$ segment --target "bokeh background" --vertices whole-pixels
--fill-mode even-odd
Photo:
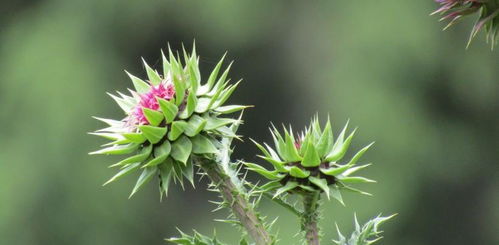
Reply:
[[[113,185],[100,187],[115,171],[107,168],[113,159],[86,155],[104,141],[86,134],[103,126],[91,115],[119,118],[124,116],[105,91],[125,91],[131,84],[123,70],[145,77],[140,57],[160,68],[160,50],[169,44],[174,48],[180,48],[182,43],[190,47],[195,38],[205,76],[226,50],[235,62],[230,76],[234,79],[244,78],[244,82],[230,102],[240,104],[253,104],[255,108],[247,111],[241,133],[260,141],[270,141],[267,128],[270,122],[292,124],[297,128],[303,127],[316,112],[324,119],[329,113],[337,130],[348,120],[359,129],[354,148],[376,140],[376,146],[364,157],[375,164],[364,173],[380,183],[363,187],[374,195],[374,198],[346,194],[347,208],[332,202],[324,204],[324,244],[336,237],[334,222],[346,233],[352,229],[354,211],[362,222],[379,213],[400,215],[384,226],[385,238],[380,244],[428,245],[433,244],[499,244],[499,52],[490,50],[482,33],[467,51],[465,45],[473,20],[469,19],[445,32],[435,16],[427,15],[438,6],[432,1],[405,1],[393,0],[371,1],[246,1],[94,0],[78,1],[56,0],[24,0],[0,2],[0,244],[36,245],[85,244],[164,244],[163,238],[177,235],[176,226],[188,232],[192,227],[206,234],[216,229],[220,238],[230,244],[236,243],[239,232],[229,225],[212,222],[213,218],[225,218],[225,212],[210,213],[215,206],[206,200],[216,200],[214,193],[205,192],[206,181],[201,181],[196,188],[173,188],[168,199],[160,203],[157,187],[151,183],[132,199],[127,199],[136,178],[131,176]],[[293,237],[300,228],[292,215],[270,203],[263,201],[262,210],[270,219],[279,216],[278,226],[282,244],[298,244],[298,237]],[[256,162],[257,149],[248,141],[237,144],[236,157]]]

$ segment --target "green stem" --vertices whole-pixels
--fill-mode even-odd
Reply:
[[[232,212],[246,230],[251,238],[254,240],[257,245],[268,245],[272,244],[270,236],[261,221],[256,214],[253,208],[245,197],[241,190],[237,188],[230,178],[223,170],[216,161],[204,159],[196,159],[197,164],[201,167],[220,192],[225,202],[229,205]]]
[[[301,222],[302,230],[305,231],[305,238],[308,245],[320,245],[319,235],[318,220],[319,218],[318,211],[320,192],[311,192],[309,193],[303,194],[303,201],[304,209],[303,216]]]

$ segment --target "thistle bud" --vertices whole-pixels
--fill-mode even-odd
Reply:
[[[201,84],[201,77],[199,69],[199,61],[194,48],[192,54],[187,54],[184,49],[184,63],[169,50],[169,59],[162,55],[163,67],[163,74],[161,75],[144,61],[148,79],[145,81],[128,73],[133,83],[134,90],[130,90],[130,96],[118,92],[118,95],[110,95],[124,111],[125,117],[121,120],[95,118],[106,123],[108,127],[98,130],[92,134],[104,137],[112,141],[102,149],[89,154],[123,155],[128,154],[127,158],[110,166],[120,168],[120,171],[105,184],[112,182],[141,168],[142,172],[130,196],[137,192],[140,188],[154,176],[159,176],[161,194],[167,194],[169,183],[173,179],[182,183],[184,176],[193,184],[193,171],[192,156],[196,155],[205,158],[212,158],[218,151],[217,146],[219,137],[236,137],[232,130],[227,127],[239,120],[228,118],[223,118],[224,115],[242,110],[247,106],[234,105],[224,106],[224,104],[234,91],[239,83],[229,85],[227,78],[230,66],[220,75],[223,57],[218,63],[205,83]]]
[[[431,14],[439,14],[444,16],[439,20],[449,20],[449,24],[444,29],[444,30],[451,26],[464,16],[466,16],[478,13],[479,17],[474,25],[468,42],[468,46],[481,29],[484,28],[486,32],[486,38],[487,42],[490,42],[492,47],[497,43],[497,37],[499,26],[499,0],[434,0],[442,6]]]
[[[283,135],[274,127],[270,130],[274,141],[275,149],[264,143],[265,146],[254,142],[262,153],[259,157],[270,163],[275,169],[270,171],[259,165],[251,163],[245,163],[248,169],[254,171],[271,180],[271,181],[260,188],[266,191],[275,190],[275,197],[287,192],[305,194],[311,192],[324,192],[328,198],[332,197],[343,203],[340,188],[364,194],[369,194],[353,188],[348,184],[355,183],[375,182],[367,178],[350,175],[370,165],[355,165],[372,144],[365,147],[359,151],[346,163],[341,163],[350,145],[355,134],[355,130],[346,137],[348,122],[335,141],[334,139],[329,119],[322,130],[318,119],[314,118],[309,126],[299,135],[294,135],[293,130],[284,128]]]

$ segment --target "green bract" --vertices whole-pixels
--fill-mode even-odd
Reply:
[[[131,194],[132,195],[154,176],[159,176],[160,190],[161,194],[167,194],[169,184],[172,179],[181,183],[184,177],[193,183],[193,168],[192,157],[212,158],[217,151],[219,137],[237,137],[228,127],[238,120],[221,117],[227,114],[239,111],[247,107],[239,105],[233,105],[223,106],[236,88],[238,83],[230,85],[227,77],[230,67],[221,73],[223,57],[218,63],[203,84],[199,69],[199,60],[194,48],[191,54],[184,53],[183,62],[169,50],[169,59],[162,55],[163,65],[163,74],[161,75],[144,62],[148,78],[144,81],[128,73],[136,90],[130,90],[130,96],[119,93],[111,96],[125,112],[126,118],[119,120],[96,118],[106,123],[108,127],[98,130],[92,134],[104,137],[111,140],[104,148],[89,154],[130,155],[123,160],[110,166],[120,168],[119,172],[109,180],[106,184],[138,170],[142,171]]]
[[[382,231],[378,229],[383,223],[390,219],[396,215],[394,215],[383,217],[379,214],[378,216],[370,220],[361,226],[358,221],[356,215],[354,220],[355,222],[355,230],[348,239],[342,234],[337,225],[336,228],[339,236],[338,240],[333,240],[334,243],[338,245],[370,245],[382,239],[381,235]]]
[[[295,137],[291,128],[288,131],[285,127],[282,135],[274,126],[271,130],[272,136],[274,140],[275,149],[266,144],[262,145],[255,142],[256,146],[260,149],[263,154],[259,156],[273,165],[274,170],[268,170],[259,165],[251,163],[245,163],[247,168],[258,173],[272,181],[261,187],[266,191],[271,190],[275,190],[275,197],[287,192],[298,193],[304,193],[318,191],[323,191],[329,199],[332,196],[343,204],[340,188],[364,194],[369,194],[353,188],[348,184],[358,183],[375,182],[364,177],[352,176],[352,174],[370,165],[371,164],[360,165],[356,165],[358,160],[368,149],[373,144],[370,144],[359,151],[346,163],[340,163],[349,148],[356,130],[346,137],[347,124],[340,133],[336,140],[334,140],[330,122],[328,121],[322,130],[318,118],[314,118],[311,123],[299,137]]]

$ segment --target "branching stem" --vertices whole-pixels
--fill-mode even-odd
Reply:
[[[197,164],[201,167],[220,192],[225,202],[229,205],[232,212],[237,217],[241,224],[246,230],[251,238],[254,240],[257,245],[268,245],[272,244],[270,236],[261,221],[256,214],[252,206],[244,196],[244,193],[241,193],[242,190],[238,189],[235,184],[231,181],[230,177],[225,174],[221,167],[218,165],[216,161],[203,159],[196,159]]]
[[[312,192],[310,193],[303,194],[303,201],[304,209],[303,216],[301,222],[302,230],[305,231],[305,238],[308,245],[320,245],[319,235],[318,220],[319,218],[318,211],[320,192]]]

